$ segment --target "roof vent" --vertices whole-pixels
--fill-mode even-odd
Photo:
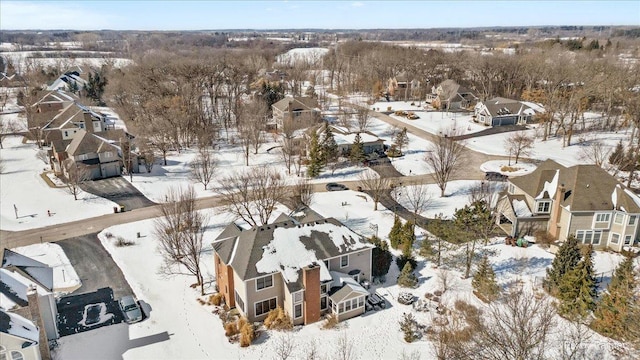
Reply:
[[[260,231],[264,231],[264,227],[263,229],[261,226]]]
[[[586,187],[589,188],[590,186],[590,184],[586,184]]]

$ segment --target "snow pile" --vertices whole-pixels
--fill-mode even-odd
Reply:
[[[78,324],[86,327],[95,326],[106,322],[110,320],[115,316],[111,313],[107,313],[107,309],[106,304],[102,302],[102,303],[93,304],[89,304],[85,306],[83,314],[83,318],[78,322]],[[89,323],[86,322],[90,319],[87,319],[89,312],[94,312],[98,310],[98,317],[93,321],[94,319]]]

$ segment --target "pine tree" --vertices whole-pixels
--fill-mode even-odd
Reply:
[[[379,278],[384,277],[388,273],[393,257],[388,248],[388,244],[375,236],[372,236],[369,241],[376,246],[372,249],[372,276]]]
[[[578,242],[574,235],[570,235],[558,251],[552,263],[551,268],[547,269],[547,275],[544,281],[545,288],[553,295],[557,293],[559,285],[561,284],[565,275],[570,271],[575,268],[581,258],[580,252],[578,246]]]
[[[625,153],[622,141],[619,141],[614,150],[609,157],[609,163],[613,165],[621,165],[623,162],[625,158]]]
[[[393,144],[399,153],[399,155],[402,155],[402,151],[405,146],[409,143],[409,139],[407,133],[407,129],[405,126],[402,130],[395,135]]]
[[[473,287],[477,296],[483,300],[491,302],[496,299],[500,292],[500,288],[495,277],[495,273],[486,256],[482,258],[482,259],[475,274],[473,275],[472,284]]]
[[[337,162],[338,156],[338,147],[333,134],[327,122],[324,123],[323,137],[321,147],[322,156],[325,167],[327,164]]]
[[[404,335],[404,340],[409,343],[410,343],[416,340],[415,333],[417,329],[417,322],[413,314],[409,313],[405,313],[403,316],[403,320],[399,322],[400,327]]]
[[[394,218],[394,222],[389,234],[389,240],[392,248],[397,249],[401,242],[402,238],[402,223],[398,215],[397,214]]]
[[[361,137],[359,133],[358,132],[355,136],[353,146],[352,144],[350,155],[350,161],[355,164],[361,164],[365,159],[364,146],[362,142]]]
[[[633,269],[633,258],[627,257],[616,269],[606,292],[602,295],[601,299],[597,304],[592,325],[593,329],[607,336],[619,339],[636,339],[640,338],[640,299],[637,294],[638,290],[638,284]]]
[[[318,134],[314,131],[311,136],[311,139],[309,147],[309,163],[307,169],[307,175],[312,178],[317,177],[322,170],[323,164],[322,154],[318,139]]]
[[[400,246],[405,247],[412,249],[414,243],[416,239],[415,232],[415,226],[412,220],[408,220],[402,227],[400,238]]]
[[[402,287],[408,287],[413,288],[417,285],[418,281],[416,277],[413,272],[413,268],[409,262],[406,262],[398,278],[398,285]]]
[[[582,260],[578,263],[576,267],[568,271],[563,278],[558,288],[558,297],[561,302],[559,308],[559,312],[563,315],[571,317],[583,318],[595,309],[597,294],[597,282],[594,275],[593,262],[592,258],[593,254],[593,249],[590,244],[585,252]]]

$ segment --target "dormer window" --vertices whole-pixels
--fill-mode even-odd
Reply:
[[[542,201],[537,201],[536,206],[536,212],[538,213],[545,214],[550,213],[551,204],[551,200],[540,200]]]
[[[610,220],[611,213],[597,213],[596,216],[596,222],[604,223],[608,223]]]

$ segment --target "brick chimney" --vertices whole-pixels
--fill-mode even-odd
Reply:
[[[316,264],[312,264],[307,267],[303,268],[303,284],[305,291],[303,316],[305,325],[316,322],[320,320],[320,266]]]
[[[85,126],[85,130],[90,133],[94,133],[93,121],[90,114],[85,112],[83,115],[84,122]]]
[[[555,197],[553,202],[549,221],[549,233],[556,239],[558,239],[560,231],[560,225],[559,225],[561,214],[560,204],[564,200],[564,196],[566,191],[565,185],[561,184],[556,191]]]
[[[49,350],[47,335],[46,334],[43,320],[41,316],[37,291],[35,286],[31,285],[27,291],[27,298],[29,311],[31,320],[33,321],[38,328],[39,332],[39,347],[42,360],[51,360],[51,356]]]

